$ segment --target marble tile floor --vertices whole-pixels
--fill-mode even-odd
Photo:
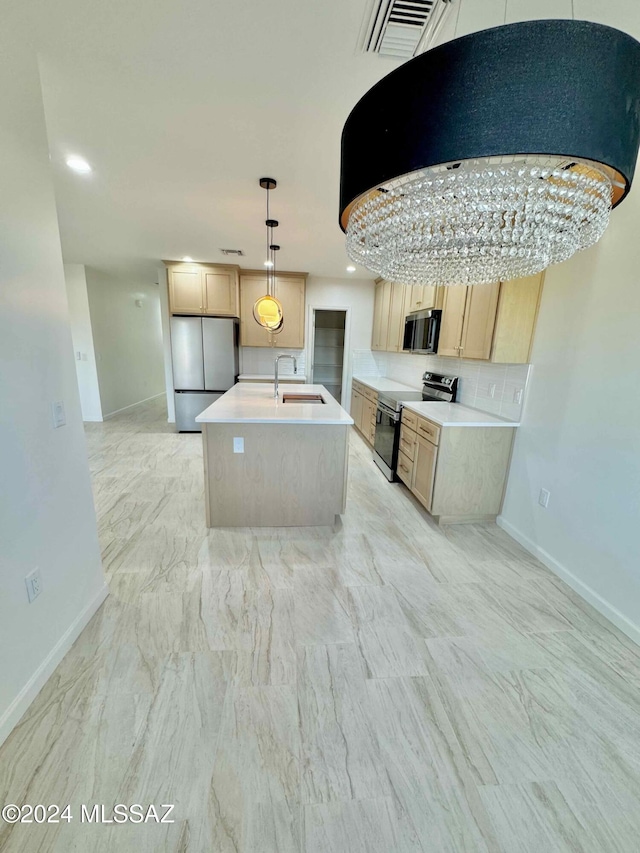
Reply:
[[[636,853],[640,831],[640,650],[494,525],[438,529],[401,486],[385,482],[362,439],[352,433],[348,508],[334,528],[206,530],[204,523],[201,436],[176,434],[166,422],[161,401],[85,429],[109,596],[0,751],[0,801],[69,804],[78,816],[81,803],[174,804],[174,824],[114,824],[0,825],[1,853],[390,853]]]

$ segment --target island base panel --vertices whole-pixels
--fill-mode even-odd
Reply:
[[[336,516],[345,511],[349,427],[340,425],[208,423],[203,425],[207,527],[222,527],[328,526],[333,524]],[[234,453],[234,438],[244,438],[244,453]]]

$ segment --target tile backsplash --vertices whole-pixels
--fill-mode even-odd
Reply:
[[[355,376],[386,377],[419,389],[422,384],[422,375],[426,371],[459,376],[458,401],[464,405],[494,414],[509,420],[520,421],[530,369],[529,364],[488,364],[474,360],[456,359],[434,356],[355,350],[353,354],[353,372]],[[520,402],[516,401],[519,392]]]
[[[240,374],[274,374],[274,359],[282,352],[296,357],[298,373],[305,375],[305,351],[290,349],[282,350],[277,347],[240,347]],[[280,362],[279,369],[279,375],[293,375],[293,363],[291,359],[285,359]]]

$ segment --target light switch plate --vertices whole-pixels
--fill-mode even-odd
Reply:
[[[545,489],[541,489],[539,495],[539,499],[538,501],[541,506],[546,509],[548,507],[548,503],[550,498],[550,492]]]
[[[239,452],[240,454],[244,453],[244,437],[234,437],[233,442],[233,450],[234,454]]]
[[[52,419],[54,428],[58,428],[66,424],[66,416],[63,401],[56,401],[51,403]]]
[[[42,580],[39,568],[36,567],[29,575],[25,577],[25,582],[27,589],[28,599],[30,603],[37,597],[38,597],[42,589]]]

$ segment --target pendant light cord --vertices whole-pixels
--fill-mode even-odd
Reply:
[[[267,195],[266,208],[266,219],[265,223],[266,227],[266,248],[267,270],[267,295],[271,296],[271,271],[268,265],[270,261],[270,250],[269,246],[270,242],[269,238],[270,232],[268,224],[270,216],[269,196],[270,192],[268,184],[266,190]]]

